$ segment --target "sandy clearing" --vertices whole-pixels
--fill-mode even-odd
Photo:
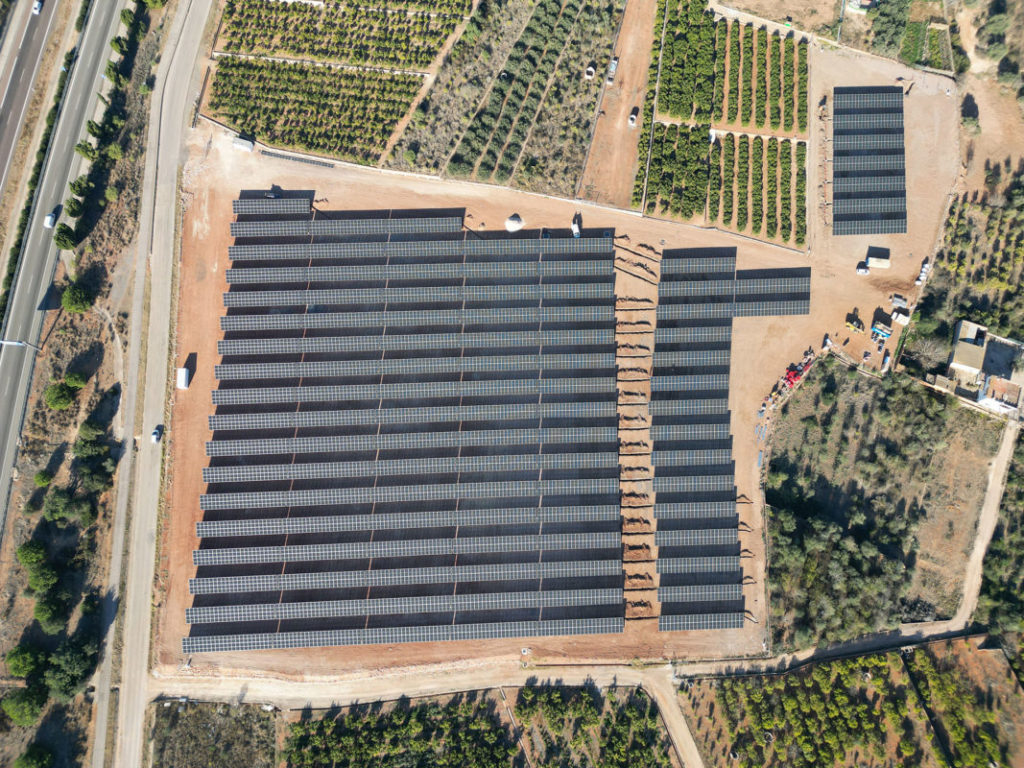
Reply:
[[[634,107],[643,110],[654,29],[656,6],[655,0],[627,0],[614,54],[620,58],[613,84],[604,86],[599,112],[585,169],[581,177],[577,193],[581,198],[623,208],[630,207],[634,181],[638,167],[637,137],[642,130],[642,115],[638,116],[637,126],[630,128],[627,118]]]

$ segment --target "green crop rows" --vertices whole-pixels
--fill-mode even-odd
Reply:
[[[712,221],[717,220],[722,197],[722,144],[720,140],[716,140],[711,146],[709,163],[710,169],[708,199],[708,218]]]
[[[739,101],[738,97],[739,91],[740,61],[740,39],[742,35],[742,27],[737,23],[732,23],[728,25],[729,51],[729,58],[730,62],[727,97],[727,119],[728,123],[734,123],[738,116]]]
[[[734,173],[735,159],[735,135],[727,134],[722,141],[723,198],[722,203],[722,221],[726,226],[731,225],[733,218],[735,187],[735,177]]]
[[[738,145],[737,177],[736,226],[737,231],[745,231],[748,223],[748,200],[750,176],[750,141],[748,136],[740,136],[737,139]]]
[[[808,41],[801,39],[797,51],[797,122],[800,132],[806,132],[808,124]]]
[[[783,139],[780,143],[779,162],[779,177],[780,205],[779,214],[780,240],[789,241],[792,234],[792,142]]]
[[[787,37],[784,42],[782,70],[782,85],[783,103],[782,107],[784,122],[784,130],[788,132],[792,131],[794,126],[794,80],[795,58],[795,45],[792,37]]]
[[[662,54],[660,89],[658,99],[658,111],[671,116],[707,122],[711,117],[715,74],[715,39],[716,23],[702,0],[670,0],[666,8],[666,28]]]
[[[776,235],[779,226],[777,204],[778,184],[777,180],[779,149],[777,138],[770,138],[767,144],[766,196],[765,200],[766,220],[766,236],[772,240]]]
[[[405,68],[424,68],[428,66],[468,9],[467,4],[453,0],[426,11],[411,10],[409,5],[389,8],[390,3],[372,3],[372,8],[344,5],[333,2],[320,6],[302,2],[282,2],[275,0],[230,0],[225,8],[220,43],[222,50],[233,53],[283,56],[358,64],[369,64]]]
[[[796,204],[794,225],[795,233],[795,243],[802,246],[806,240],[806,165],[807,143],[796,143],[796,182],[794,199]]]
[[[211,112],[234,129],[278,145],[337,156],[359,162],[376,161],[396,124],[405,113],[422,83],[420,76],[369,71],[348,71],[320,65],[234,58],[223,58],[218,61],[209,106]]]
[[[684,126],[656,124],[651,154],[651,182],[648,186],[647,211],[652,214],[657,211],[688,219],[704,212],[709,177],[708,160],[709,148],[706,125],[690,129]]]
[[[764,154],[764,142],[762,138],[757,137],[752,140],[750,157],[751,173],[750,187],[751,191],[751,230],[754,235],[761,235],[764,214],[763,205],[764,180],[763,176]]]

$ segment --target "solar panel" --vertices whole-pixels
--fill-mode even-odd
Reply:
[[[679,400],[653,400],[650,405],[651,415],[664,416],[671,415],[675,416],[713,414],[720,414],[728,412],[728,402],[727,398]]]
[[[185,654],[214,652],[256,650],[416,642],[435,642],[474,639],[490,639],[583,634],[601,634],[622,633],[625,618],[598,618],[529,622],[512,622],[488,624],[457,624],[420,627],[389,627],[354,630],[329,630],[264,634],[213,635],[182,638],[182,649]]]
[[[668,392],[703,391],[728,393],[728,373],[717,374],[669,375],[657,375],[652,378],[651,383],[652,392]]]
[[[400,375],[445,373],[503,371],[539,371],[555,369],[575,370],[579,368],[612,369],[615,361],[614,353],[554,355],[543,354],[511,356],[443,357],[370,360],[282,363],[223,364],[215,366],[215,375],[222,380],[245,379],[291,379],[295,378]]]
[[[520,445],[606,443],[617,443],[618,430],[616,426],[485,430],[473,430],[457,432],[432,432],[362,435],[321,436],[302,438],[218,440],[206,442],[207,456],[234,456],[352,452],[371,450],[399,450],[447,448],[494,445]],[[728,429],[723,427],[723,436],[728,437]]]
[[[319,589],[329,590],[346,588],[425,584],[470,583],[496,581],[518,581],[557,578],[603,578],[623,575],[620,560],[600,560],[509,563],[418,568],[392,568],[377,570],[339,571],[192,578],[189,582],[189,591],[193,594],[238,594],[274,591],[312,590]]]
[[[810,292],[810,275],[805,276],[761,279],[737,279],[736,288],[737,295],[746,294],[758,294]]]
[[[409,597],[291,603],[271,603],[193,608],[186,610],[186,622],[192,624],[259,621],[276,621],[355,616],[495,610],[518,610],[530,608],[564,607],[582,604],[591,605],[605,605],[623,602],[623,589],[587,589],[589,590],[451,594]]]
[[[270,339],[242,339],[226,340],[218,342],[218,350],[221,355],[256,355],[363,352],[368,351],[455,349],[461,348],[478,349],[524,346],[607,346],[614,343],[615,332],[613,328],[601,329],[506,332],[390,335],[274,338]]]
[[[214,405],[221,405],[328,402],[351,400],[364,400],[515,396],[537,396],[545,394],[579,394],[612,393],[616,392],[615,379],[609,376],[575,377],[568,379],[555,378],[535,379],[498,379],[479,381],[437,382],[420,382],[388,384],[341,385],[252,388],[214,390],[212,394]]]
[[[680,631],[703,630],[736,629],[744,627],[744,614],[740,612],[730,613],[697,614],[681,615],[660,615],[658,625],[659,631]]]
[[[656,348],[654,358],[654,366],[659,367],[695,367],[718,366],[729,366],[730,354],[729,349],[711,350],[681,351],[671,350],[661,351]]]
[[[661,586],[658,590],[658,599],[663,603],[706,602],[738,600],[742,600],[742,584],[708,584],[677,586]]]
[[[423,326],[425,318],[423,310],[411,311],[389,310],[381,311],[254,315],[230,315],[221,317],[221,328],[225,331],[253,331],[352,328],[374,328],[412,326]],[[557,306],[474,308],[442,310],[435,309],[430,312],[430,327],[482,324],[583,323],[614,323],[614,305],[607,304],[595,306]]]
[[[364,504],[445,499],[493,498],[525,498],[549,495],[604,494],[618,493],[618,478],[534,480],[466,483],[441,483],[425,485],[367,487],[363,488],[331,488],[327,489],[203,494],[200,498],[200,509],[207,510],[250,509],[285,507],[327,506],[345,504]]]
[[[683,257],[673,257],[667,252],[663,255],[660,268],[662,276],[684,274],[726,274],[734,272],[736,261],[735,256],[714,256],[702,257],[690,255]]]
[[[833,220],[833,234],[840,235],[885,234],[896,234],[907,233],[907,222],[905,217],[887,219]]]
[[[228,284],[339,283],[358,281],[413,280],[444,280],[463,279],[467,280],[551,277],[613,276],[613,268],[610,260],[594,260],[481,262],[376,264],[353,266],[297,267],[227,269],[226,276]]]
[[[581,549],[609,549],[622,547],[619,532],[587,532],[589,533],[404,540],[335,543],[328,544],[202,549],[193,551],[193,564],[199,566],[330,561],[361,558],[408,557],[526,551],[533,552]]]
[[[202,521],[195,523],[198,537],[222,537],[271,536],[375,530],[395,530],[476,525],[511,525],[578,522],[608,522],[618,520],[621,514],[618,505],[589,505],[585,507],[528,507],[518,508],[394,513],[362,515],[315,516]]]
[[[810,302],[808,298],[798,300],[756,301],[737,302],[736,306],[735,317],[759,317],[772,315],[776,316],[789,315],[804,315],[809,313]]]
[[[458,239],[401,241],[397,242],[362,242],[237,245],[229,246],[229,259],[233,261],[256,260],[282,260],[297,259],[306,260],[322,258],[336,259],[355,258],[383,259],[408,258],[431,259],[458,257],[471,258],[482,256],[497,256],[507,258],[521,256],[539,258],[547,256],[578,254],[613,254],[613,246],[608,238],[556,238],[511,240],[491,239],[466,239],[464,232]]]
[[[693,424],[687,425],[663,424],[653,423],[651,429],[651,438],[655,441],[688,441],[725,440],[729,438],[729,424]]]
[[[462,472],[514,472],[565,469],[591,469],[614,468],[618,466],[618,457],[610,452],[597,453],[571,453],[508,455],[502,457],[499,465],[492,456],[433,457],[416,459],[410,458],[393,461],[359,461],[320,463],[208,467],[203,470],[203,480],[207,483],[239,483],[268,482],[293,479],[300,480],[406,475],[413,474],[444,474]]]
[[[715,475],[705,476],[701,475],[675,476],[661,476],[656,474],[653,483],[655,492],[676,493],[709,493],[732,490],[734,486],[734,479],[731,473],[724,475]]]
[[[386,218],[362,219],[309,219],[301,221],[277,221],[273,220],[230,222],[230,236],[236,238],[261,238],[307,236],[354,236],[400,234],[423,234],[462,231],[462,217],[432,217],[425,218],[390,219]]]
[[[662,530],[655,533],[655,544],[663,547],[686,546],[707,546],[734,545],[738,543],[738,536],[736,528],[716,528],[712,529],[682,530]]]
[[[732,318],[734,314],[734,308],[731,295],[728,302],[714,303],[691,303],[673,304],[669,302],[661,301],[656,311],[656,316],[659,322],[666,320],[706,320],[728,318]]]
[[[232,212],[236,215],[309,215],[311,208],[311,200],[305,197],[297,198],[270,198],[262,197],[249,199],[237,199],[232,201]]]
[[[656,572],[666,574],[715,573],[740,572],[741,566],[739,555],[725,556],[675,557],[671,558],[659,557],[656,563]]]
[[[654,516],[659,519],[704,519],[720,517],[734,517],[736,513],[736,501],[703,501],[701,502],[687,502],[657,503],[654,507]]]
[[[655,344],[673,343],[704,344],[727,343],[731,341],[731,325],[714,325],[712,326],[690,327],[660,327],[655,330]]]
[[[837,217],[853,214],[865,214],[906,213],[906,201],[904,197],[886,197],[874,196],[869,198],[835,199],[833,206],[833,215]]]
[[[676,281],[667,281],[663,278],[659,286],[659,296],[667,297],[718,296],[731,296],[735,289],[735,281],[730,275],[730,279],[714,280],[696,280],[684,279]]]
[[[444,302],[497,302],[594,299],[614,298],[613,283],[609,280],[597,283],[563,284],[558,283],[508,286],[482,286],[468,285],[431,287],[428,292],[423,288],[389,288],[300,290],[234,291],[224,294],[224,305],[229,308],[315,305],[378,305],[410,303],[417,304]]]

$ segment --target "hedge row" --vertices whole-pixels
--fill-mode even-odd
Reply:
[[[777,201],[778,191],[778,177],[779,143],[777,139],[772,138],[767,142],[765,200],[766,226],[766,237],[774,239],[778,231],[779,226]]]
[[[803,245],[806,240],[806,165],[807,143],[796,143],[796,173],[795,196],[796,205],[794,226],[795,230],[794,242],[798,245]]]
[[[709,179],[709,145],[707,140],[708,126],[687,127],[683,126],[656,124],[651,154],[647,204],[647,213],[661,212],[686,219],[704,213]]]
[[[710,170],[708,196],[708,219],[713,221],[718,219],[722,194],[722,142],[716,139],[711,147],[709,165]]]

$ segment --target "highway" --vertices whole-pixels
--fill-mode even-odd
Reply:
[[[6,183],[16,143],[24,121],[24,114],[29,102],[47,38],[53,25],[60,0],[52,0],[45,3],[39,16],[31,14],[31,2],[19,2],[10,10],[9,27],[5,36],[3,54],[5,59],[0,66],[0,165],[3,169],[0,178],[0,191]],[[47,103],[43,112],[50,107]]]
[[[24,241],[22,258],[12,289],[3,339],[38,344],[45,317],[48,297],[59,253],[52,242],[52,232],[43,227],[43,218],[68,195],[67,183],[79,173],[81,160],[73,148],[85,133],[85,125],[96,109],[98,92],[102,89],[105,65],[112,53],[108,41],[117,34],[123,0],[107,0],[94,3],[84,32],[77,60],[70,77],[63,106],[53,136],[50,154],[45,163],[38,187],[38,206],[34,209]],[[31,348],[5,345],[0,348],[0,490],[4,501],[4,523],[6,519],[12,474],[34,365],[34,353]],[[46,4],[56,6],[54,0]]]

